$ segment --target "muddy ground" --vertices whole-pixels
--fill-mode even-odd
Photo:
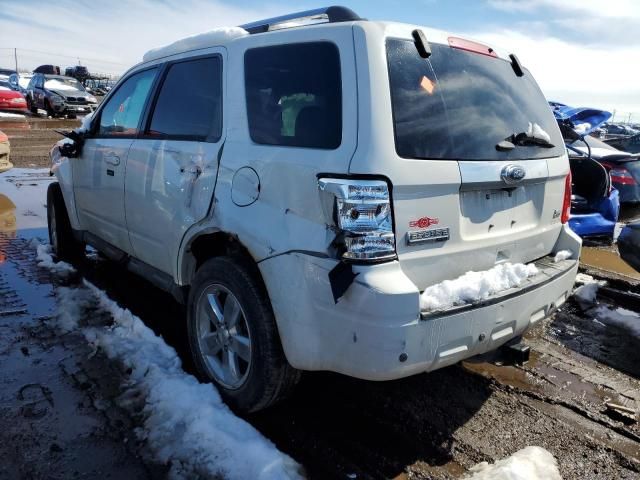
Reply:
[[[627,331],[604,325],[585,314],[572,299],[556,315],[538,324],[524,339],[532,351],[530,362],[522,366],[511,365],[499,353],[435,372],[399,381],[379,383],[361,381],[328,373],[308,373],[290,400],[246,419],[305,468],[310,479],[382,478],[439,479],[458,478],[479,461],[495,461],[531,444],[545,447],[557,458],[564,479],[640,479],[640,427],[636,419],[640,408],[640,341]],[[165,478],[168,467],[154,462],[134,432],[140,421],[119,408],[118,400],[125,374],[100,352],[91,352],[79,334],[55,335],[47,322],[57,306],[56,286],[87,279],[106,291],[111,298],[134,312],[178,351],[188,372],[192,371],[186,350],[183,309],[167,295],[113,263],[92,254],[76,265],[79,273],[64,281],[37,266],[30,238],[46,238],[42,208],[48,178],[43,172],[16,172],[11,182],[0,182],[0,192],[7,200],[0,201],[0,346],[0,478]],[[625,291],[638,291],[633,279],[609,280],[614,292],[600,299],[638,311],[636,300],[625,298]],[[606,406],[621,405],[622,410]]]

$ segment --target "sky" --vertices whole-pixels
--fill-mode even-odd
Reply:
[[[344,0],[340,4],[351,8],[362,17],[374,20],[390,20],[429,26],[512,50],[536,78],[547,98],[576,106],[587,106],[615,111],[615,121],[640,121],[640,0],[406,0],[402,1]],[[140,61],[144,52],[186,36],[210,30],[219,26],[237,25],[259,19],[322,6],[317,0],[298,0],[294,3],[278,0],[122,0],[116,2],[88,0],[0,0],[0,67],[14,67],[14,48],[18,48],[18,67],[32,69],[41,64],[74,65],[79,61],[93,72],[119,74]]]

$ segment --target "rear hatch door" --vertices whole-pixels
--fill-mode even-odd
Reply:
[[[398,169],[392,168],[389,176],[393,185],[394,215],[398,256],[404,271],[420,289],[471,270],[485,270],[504,262],[530,262],[552,252],[561,227],[560,219],[568,165],[564,143],[555,119],[539,87],[526,69],[518,76],[509,58],[499,57],[488,47],[449,37],[447,43],[430,43],[431,55],[427,58],[421,57],[409,31],[406,38],[386,38],[386,48],[393,117],[393,130]]]

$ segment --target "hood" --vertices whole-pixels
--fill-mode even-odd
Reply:
[[[90,94],[84,91],[76,90],[70,90],[54,89],[48,88],[49,91],[61,96],[64,98],[71,97],[81,98],[88,97]]]
[[[610,112],[598,109],[586,107],[574,107],[559,103],[550,101],[549,103],[557,120],[565,123],[570,122],[573,129],[579,134],[584,135],[591,133],[604,123],[610,119],[612,115]]]
[[[19,92],[8,88],[0,88],[0,96],[11,99],[12,98],[23,98],[23,94]]]

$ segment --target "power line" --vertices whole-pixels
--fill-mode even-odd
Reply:
[[[78,55],[68,55],[62,54],[31,49],[17,48],[18,53],[21,52],[28,52],[60,57],[78,59]],[[83,60],[87,60],[93,62],[99,63],[116,65],[124,67],[130,66],[127,64],[100,59],[92,58],[88,57],[80,56]],[[2,47],[2,49],[15,50],[12,48]]]

